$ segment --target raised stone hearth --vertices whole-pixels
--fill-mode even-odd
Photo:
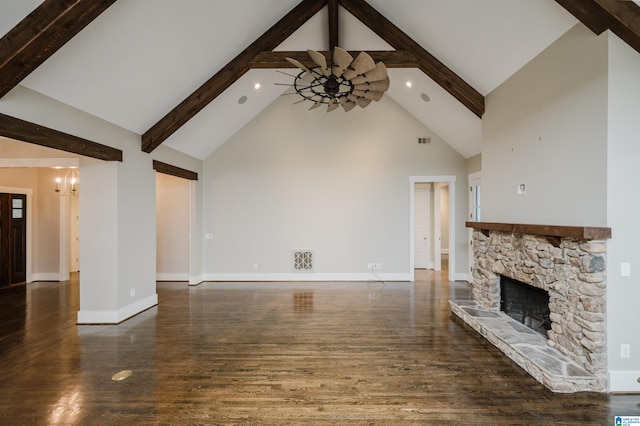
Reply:
[[[473,237],[474,260],[472,290],[473,301],[451,301],[452,312],[484,336],[539,381],[555,392],[597,391],[606,392],[607,386],[605,307],[606,279],[606,240],[610,235],[610,228],[550,227],[546,226],[478,223],[468,222],[467,226],[474,228]],[[551,326],[546,338],[500,312],[500,274],[548,292]]]
[[[472,300],[459,300],[451,299],[450,303],[452,312],[504,353],[537,380],[551,390],[560,393],[569,393],[579,391],[589,391],[600,386],[599,379],[585,370],[576,363],[555,349],[549,346],[546,338],[503,313],[490,310],[478,304]]]

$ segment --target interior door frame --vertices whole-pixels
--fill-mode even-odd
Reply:
[[[414,224],[415,220],[414,215],[414,188],[416,183],[446,183],[449,187],[449,262],[448,280],[455,281],[455,261],[456,257],[455,242],[455,187],[456,175],[445,175],[443,176],[409,176],[409,195],[410,199],[409,214],[410,215],[408,235],[409,235],[409,275],[414,282],[415,278],[415,271],[414,267],[415,263],[414,254]]]
[[[27,214],[26,221],[26,283],[32,282],[31,266],[32,264],[32,222],[33,206],[32,201],[33,189],[29,188],[10,187],[0,186],[0,193],[4,193],[26,195],[26,202],[27,206],[26,211]]]

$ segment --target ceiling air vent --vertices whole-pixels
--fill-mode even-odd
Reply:
[[[310,250],[293,250],[293,270],[297,272],[308,272],[313,270],[313,252]]]

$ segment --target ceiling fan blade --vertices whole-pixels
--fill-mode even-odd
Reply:
[[[319,100],[315,102],[314,105],[313,105],[308,109],[311,110],[312,110],[319,107],[321,104],[322,106],[322,100]]]
[[[370,104],[372,100],[363,98],[358,98],[358,101],[355,103],[362,108],[364,108]]]
[[[340,105],[337,100],[333,99],[335,100],[333,101],[329,104],[327,109],[327,113],[331,112],[339,107]]]
[[[370,100],[379,101],[382,97],[385,93],[381,91],[376,91],[366,90],[368,91],[358,90],[354,89],[352,93],[357,96],[365,98]]]
[[[312,59],[320,68],[324,76],[328,77],[330,74],[329,70],[327,66],[327,62],[325,56],[322,54],[318,52],[309,49],[307,51],[309,55]]]
[[[385,91],[389,89],[390,81],[388,77],[386,79],[378,81],[371,82],[367,82],[360,84],[354,84],[354,89],[363,90]]]
[[[354,102],[349,100],[342,103],[342,106],[345,112],[347,112],[351,110],[357,106],[358,105]]]
[[[293,74],[288,73],[280,70],[274,70],[277,72],[281,74],[286,75],[290,77],[296,78],[297,76]]]
[[[341,48],[336,46],[333,53],[333,76],[340,77],[353,61],[353,57],[345,50]]]
[[[356,96],[356,95],[352,93],[347,96],[347,98],[351,101],[356,103],[356,104],[362,108],[364,108],[370,104],[372,100],[361,97]]]
[[[385,65],[380,61],[375,67],[375,68],[367,72],[357,76],[350,80],[354,84],[361,84],[367,82],[381,81],[388,78],[388,73]]]
[[[361,52],[353,61],[343,75],[344,78],[349,80],[353,78],[358,75],[362,74],[374,69],[376,65],[373,59],[365,52]]]
[[[287,57],[285,59],[292,64],[298,68],[299,68],[309,73],[311,72],[305,65],[293,58]]]

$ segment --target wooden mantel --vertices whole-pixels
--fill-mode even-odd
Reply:
[[[490,231],[496,231],[523,234],[538,235],[547,237],[570,238],[590,240],[611,239],[611,228],[603,227],[562,226],[550,225],[522,224],[506,223],[484,222],[466,222],[466,227],[476,229],[487,232]]]

